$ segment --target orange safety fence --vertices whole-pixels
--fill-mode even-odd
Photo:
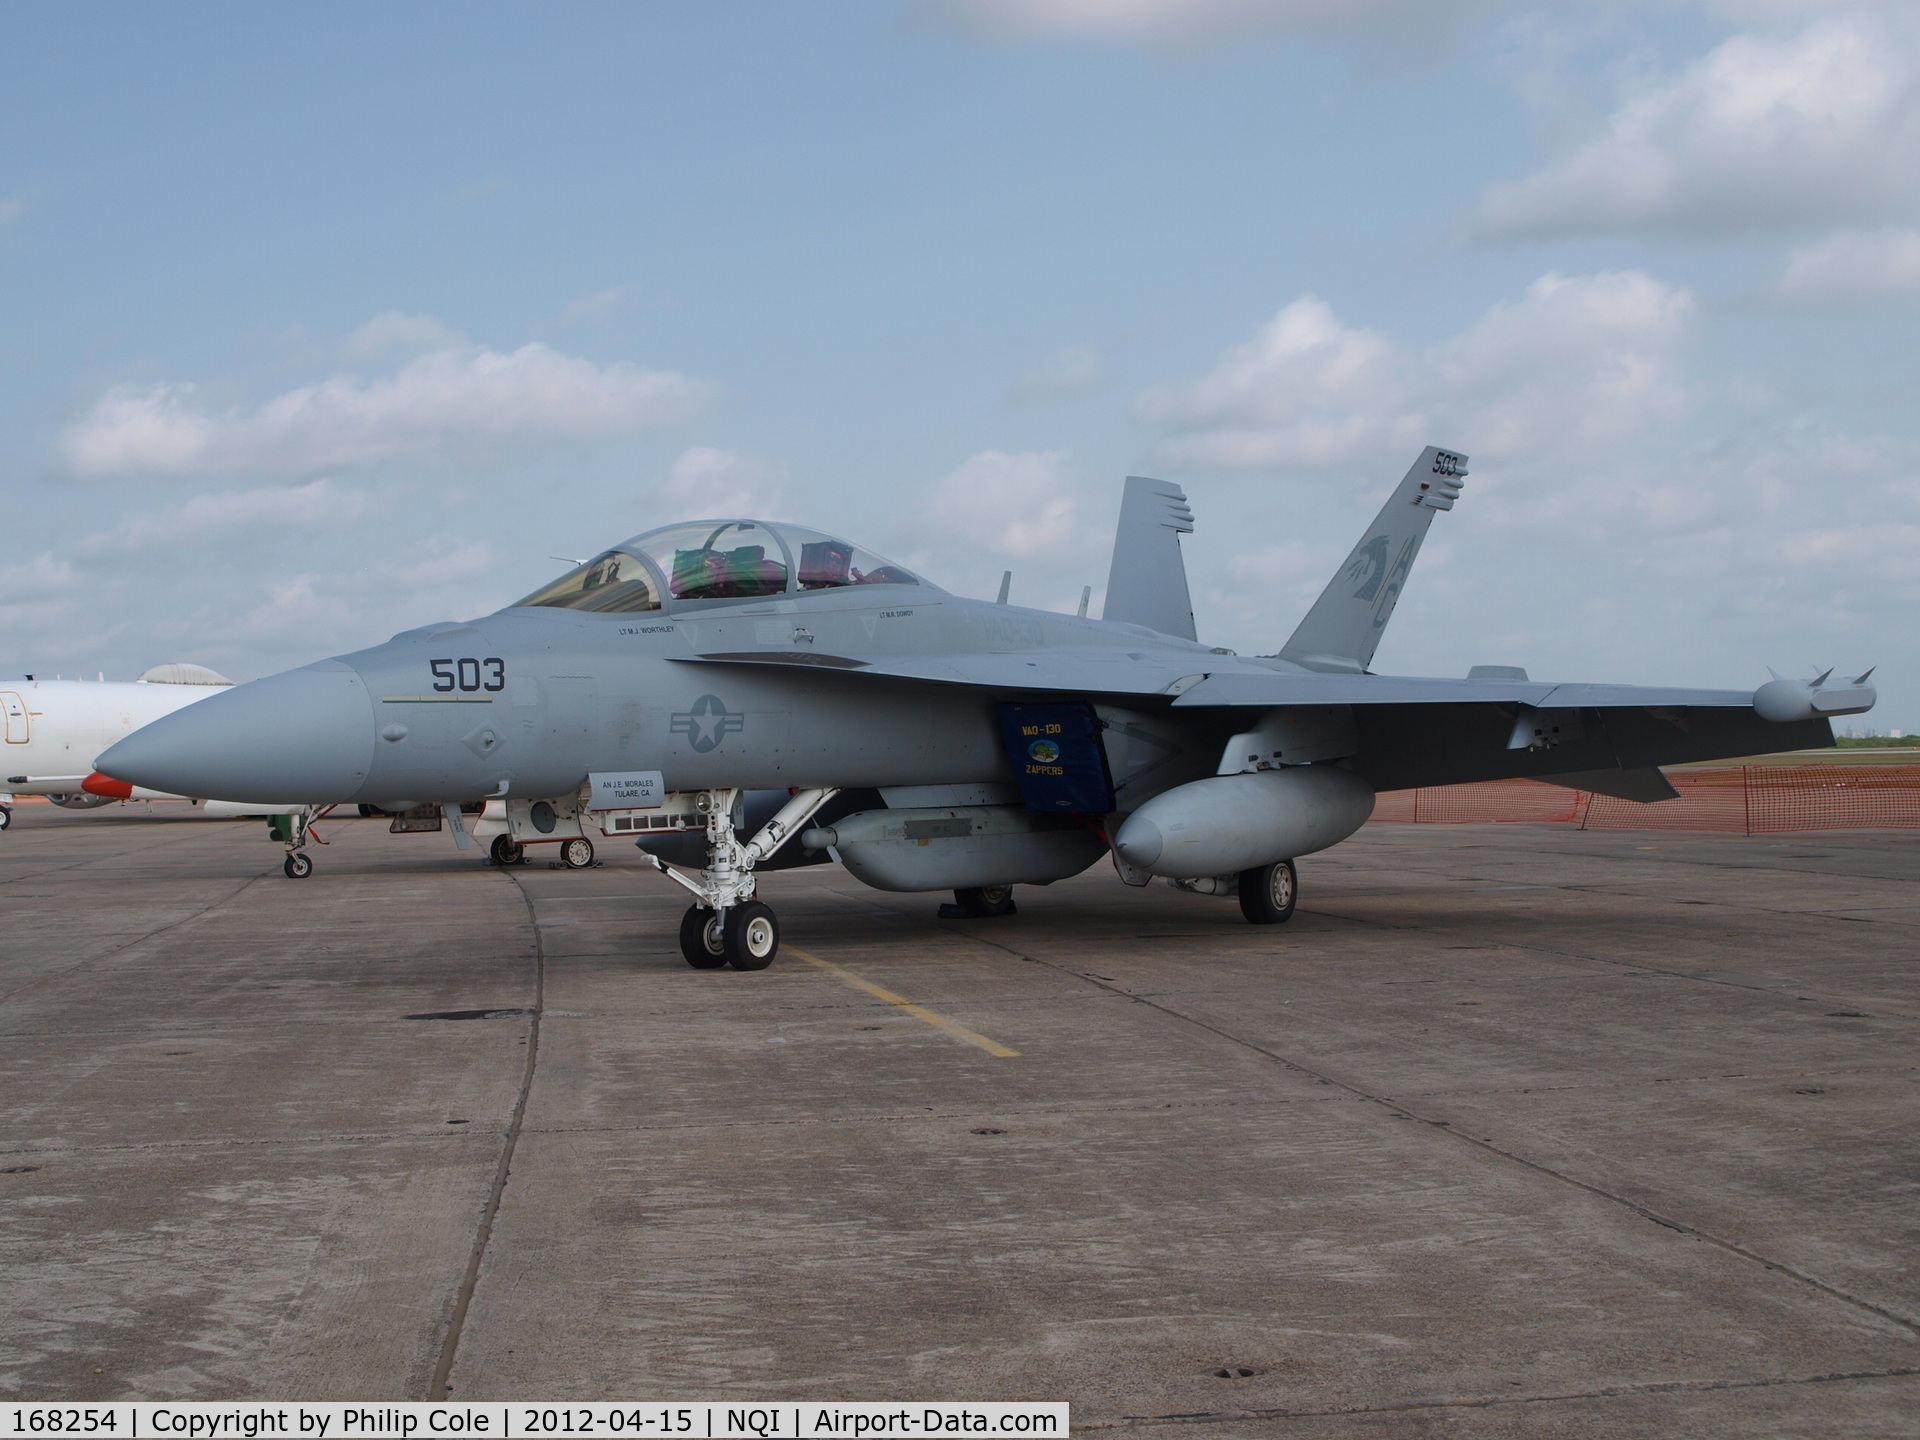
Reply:
[[[1676,799],[1644,804],[1524,779],[1504,780],[1386,792],[1378,797],[1373,820],[1410,823],[1524,822],[1576,824],[1585,829],[1677,830],[1753,834],[1835,829],[1920,828],[1920,766],[1870,765],[1808,765],[1804,766],[1750,766],[1672,771],[1666,776],[1680,794]]]

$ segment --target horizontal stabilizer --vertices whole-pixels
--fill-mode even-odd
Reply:
[[[1436,510],[1451,510],[1466,474],[1466,456],[1431,446],[1424,450],[1352,552],[1279,653],[1282,658],[1321,672],[1362,672],[1367,670]]]
[[[1190,640],[1197,638],[1190,596],[1178,535],[1194,531],[1193,514],[1180,487],[1174,483],[1132,475],[1126,479],[1122,507],[1117,528],[1103,615],[1104,620],[1141,625],[1158,632]]]

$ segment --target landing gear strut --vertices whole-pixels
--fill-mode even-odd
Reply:
[[[779,945],[779,925],[773,910],[755,898],[754,866],[776,853],[839,790],[832,788],[800,790],[752,839],[742,844],[734,833],[732,815],[738,789],[710,790],[697,795],[695,808],[706,817],[708,860],[701,881],[694,880],[653,855],[647,857],[656,868],[694,894],[695,902],[680,922],[680,945],[688,964],[698,969],[715,969],[727,964],[738,970],[759,970],[771,964]]]

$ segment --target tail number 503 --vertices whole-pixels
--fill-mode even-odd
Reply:
[[[432,688],[440,693],[485,691],[498,692],[505,688],[504,661],[496,656],[482,659],[468,658],[431,659],[430,668],[435,682]]]

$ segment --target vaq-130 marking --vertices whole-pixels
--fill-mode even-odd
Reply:
[[[1478,666],[1464,679],[1385,677],[1367,669],[1435,512],[1453,508],[1467,470],[1462,454],[1426,448],[1279,653],[1251,658],[1198,642],[1178,538],[1194,521],[1178,486],[1138,476],[1127,481],[1101,620],[958,597],[846,541],[794,525],[736,518],[681,524],[637,535],[492,616],[410,630],[381,645],[238,686],[145,726],[99,758],[101,772],[152,790],[309,807],[356,801],[396,813],[440,810],[463,843],[462,803],[498,801],[505,817],[494,853],[577,829],[584,808],[610,833],[636,833],[655,866],[692,893],[680,943],[692,966],[763,969],[779,947],[777,917],[755,894],[760,871],[832,859],[868,885],[895,891],[953,890],[960,914],[1008,913],[1011,886],[1065,879],[1110,855],[1122,881],[1236,895],[1248,921],[1284,922],[1296,903],[1295,858],[1339,843],[1368,819],[1378,790],[1522,776],[1651,803],[1674,795],[1659,765],[1832,743],[1828,718],[1872,707],[1869,679],[1774,680],[1751,692],[1535,682],[1517,667]],[[291,865],[306,831],[296,823],[287,840]]]

